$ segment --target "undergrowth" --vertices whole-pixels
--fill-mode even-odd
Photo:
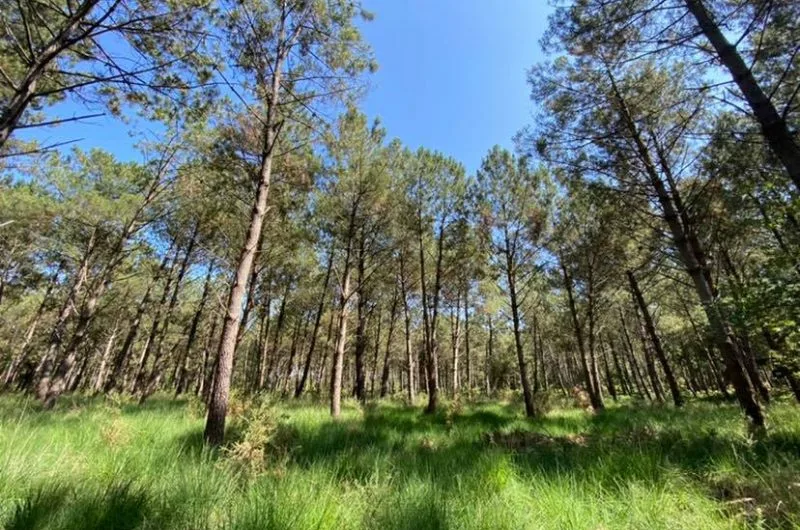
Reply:
[[[443,404],[441,413],[430,415],[396,402],[346,403],[341,419],[332,422],[324,405],[235,399],[226,446],[217,452],[202,446],[202,405],[157,395],[142,407],[123,399],[69,397],[53,411],[44,411],[24,397],[0,397],[0,527],[8,529],[150,529],[183,528],[352,529],[515,528],[636,529],[795,528],[800,523],[800,411],[793,403],[778,403],[770,407],[770,431],[762,437],[751,436],[737,407],[696,401],[681,409],[624,403],[592,415],[560,398],[540,402],[541,417],[525,419],[518,401],[471,403],[461,400]]]

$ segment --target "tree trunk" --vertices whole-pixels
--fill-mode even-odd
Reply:
[[[159,301],[154,311],[150,331],[145,346],[136,371],[132,388],[132,393],[138,393],[142,390],[146,380],[148,362],[158,340],[158,332],[161,325],[162,314],[169,299],[174,274],[177,263],[178,254],[176,250],[176,254],[168,269],[165,284]]]
[[[88,243],[76,272],[69,293],[62,306],[51,332],[47,349],[36,370],[34,378],[38,383],[37,394],[40,400],[44,399],[49,388],[51,372],[60,348],[63,343],[68,321],[78,303],[80,292],[88,277],[89,267],[89,262],[94,251],[96,242],[96,227],[92,232]]]
[[[189,330],[186,345],[183,351],[182,359],[178,361],[178,373],[176,377],[177,382],[176,387],[176,396],[181,394],[187,390],[189,369],[187,365],[191,356],[191,351],[197,335],[197,330],[210,294],[211,288],[211,282],[215,264],[213,259],[209,264],[200,301],[193,317]]]
[[[765,421],[763,411],[755,396],[753,385],[743,365],[741,355],[733,339],[730,324],[725,318],[716,302],[714,285],[709,282],[709,276],[691,247],[686,235],[690,228],[683,226],[670,196],[653,163],[648,150],[639,133],[637,125],[633,119],[624,100],[618,91],[614,80],[609,72],[620,107],[621,117],[627,126],[662,209],[665,221],[670,230],[675,245],[690,277],[692,278],[697,295],[706,313],[714,339],[725,360],[727,374],[733,384],[740,405],[756,427],[764,427]]]
[[[459,359],[461,335],[460,320],[460,298],[457,294],[456,301],[456,305],[455,309],[451,314],[451,342],[453,358],[452,365],[452,392],[454,397],[458,395],[460,390],[459,369]]]
[[[374,397],[375,393],[375,382],[378,368],[378,364],[380,349],[380,342],[382,327],[382,320],[379,306],[376,306],[374,310],[377,320],[376,337],[373,358],[373,363],[371,371],[370,384],[370,395]]]
[[[288,283],[282,297],[277,319],[273,343],[273,347],[270,356],[266,377],[266,381],[268,389],[274,389],[276,385],[276,375],[277,369],[280,359],[279,359],[282,342],[286,313],[286,306],[289,296],[291,283]]]
[[[523,394],[526,416],[531,417],[535,416],[536,412],[533,404],[533,398],[528,378],[521,336],[521,324],[519,314],[519,305],[517,297],[516,280],[516,265],[514,257],[515,250],[510,246],[510,241],[507,231],[504,235],[505,246],[504,250],[506,266],[505,268],[508,285],[513,326],[514,340],[518,363],[519,373]]]
[[[160,381],[164,370],[163,353],[162,346],[167,337],[172,319],[172,315],[174,311],[178,301],[181,285],[189,266],[199,230],[199,222],[196,222],[180,265],[164,318],[164,323],[159,335],[153,364],[153,368],[145,381],[140,402],[141,404],[150,395],[155,392]],[[178,346],[176,342],[174,349]]]
[[[642,396],[652,401],[653,397],[650,393],[635,357],[635,352],[633,346],[627,327],[622,308],[620,306],[619,313],[621,327],[623,334],[625,350],[628,354],[633,374],[634,380]]]
[[[43,297],[42,301],[38,307],[37,311],[29,325],[18,353],[10,362],[3,377],[2,388],[8,388],[16,377],[18,369],[24,362],[29,352],[29,347],[40,322],[46,310],[51,294],[58,282],[58,277],[64,266],[63,260],[59,264],[56,270],[51,277]]]
[[[800,191],[800,146],[794,138],[785,119],[779,114],[772,102],[756,80],[751,70],[738,52],[735,45],[729,42],[701,0],[685,0],[686,6],[697,22],[698,26],[713,47],[722,65],[727,69],[744,96],[762,130],[764,136],[773,152],[782,163],[796,188]],[[758,416],[754,408],[753,413]]]
[[[108,339],[102,356],[93,388],[93,392],[96,394],[100,392],[105,387],[106,370],[114,342],[116,339],[118,328],[118,322],[115,321],[114,327]]]
[[[167,252],[162,260],[158,270],[154,277],[148,285],[142,298],[139,303],[133,320],[130,325],[121,349],[115,356],[113,362],[110,376],[106,381],[103,391],[107,393],[112,391],[115,388],[123,388],[117,383],[121,382],[121,377],[130,352],[136,339],[141,322],[145,312],[149,307],[151,300],[153,287],[159,280],[167,268],[169,261],[169,257],[172,247]]]
[[[294,397],[298,398],[303,394],[310,372],[314,351],[324,309],[325,300],[333,266],[334,248],[332,244],[330,251],[321,293],[309,346],[305,361],[301,378],[295,390]]]
[[[389,327],[387,335],[386,346],[383,364],[383,368],[381,377],[380,392],[380,397],[383,398],[387,395],[390,372],[390,356],[392,340],[395,327],[397,312],[397,308],[399,300],[397,284],[395,285],[390,312]]]
[[[357,275],[357,322],[354,353],[355,369],[355,378],[354,395],[358,401],[363,403],[366,399],[366,386],[365,357],[367,346],[366,328],[369,315],[367,308],[368,299],[365,282],[366,270],[365,241],[366,237],[363,226],[360,231],[356,261]]]
[[[579,321],[575,301],[574,302],[572,279],[568,272],[562,257],[561,262],[561,266],[565,288],[568,296],[568,302],[573,325],[581,361],[584,379],[593,409],[600,410],[604,408],[603,404],[594,383],[594,379],[590,373],[590,366],[587,357],[583,334],[583,329]]]
[[[626,273],[634,300],[638,306],[644,321],[645,328],[649,337],[655,353],[665,374],[674,404],[677,408],[683,406],[684,402],[682,397],[675,377],[662,346],[660,339],[657,334],[653,320],[633,272],[629,270]]]
[[[607,386],[609,393],[614,401],[617,401],[618,398],[616,388],[609,365],[605,348],[604,349],[601,343],[601,353],[603,360],[604,369],[606,378]]]
[[[406,366],[408,390],[407,395],[409,404],[413,405],[415,398],[415,380],[414,376],[415,372],[414,359],[411,343],[411,320],[408,299],[408,288],[405,263],[405,251],[400,251],[400,285],[404,316],[405,348]]]
[[[349,255],[350,251],[348,247],[347,256],[345,260],[345,267],[341,296],[336,345],[334,352],[333,365],[331,379],[331,402],[330,411],[332,416],[336,418],[341,414],[341,401],[344,357],[346,346],[347,335],[348,303],[351,295],[350,290],[350,272]]]
[[[465,339],[465,357],[466,371],[467,387],[469,395],[471,395],[472,389],[472,371],[470,345],[469,310],[468,298],[469,294],[469,287],[466,287],[464,294],[464,317]]]

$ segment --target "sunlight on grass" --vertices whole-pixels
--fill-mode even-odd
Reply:
[[[214,454],[201,445],[202,409],[183,401],[155,399],[142,408],[123,402],[74,398],[49,413],[21,397],[4,397],[0,402],[0,525],[9,529],[56,528],[386,528],[582,528],[706,528],[791,527],[800,523],[796,473],[800,456],[800,412],[791,404],[777,404],[770,409],[774,428],[764,440],[750,438],[735,407],[693,403],[684,410],[620,406],[595,416],[576,410],[559,410],[537,420],[525,420],[515,408],[498,404],[475,404],[453,414],[445,411],[432,417],[397,404],[386,403],[361,409],[349,402],[340,421],[331,421],[324,407],[307,404],[280,404],[271,409],[280,426],[266,450],[265,465],[253,473],[236,466],[224,450]],[[236,440],[240,426],[234,420],[230,438]]]

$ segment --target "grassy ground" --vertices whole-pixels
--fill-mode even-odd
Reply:
[[[145,407],[102,399],[66,399],[54,412],[43,412],[22,397],[0,397],[0,527],[11,529],[53,528],[74,529],[193,528],[378,529],[473,528],[636,529],[793,528],[800,523],[800,408],[787,403],[772,405],[770,434],[756,439],[747,434],[741,414],[734,406],[696,402],[681,410],[618,405],[597,416],[569,409],[555,411],[533,422],[522,418],[518,404],[452,405],[435,417],[391,403],[360,409],[350,404],[339,422],[331,422],[324,407],[305,404],[250,409],[255,421],[234,420],[233,443],[222,452],[210,452],[201,446],[202,410],[196,403],[153,398]]]

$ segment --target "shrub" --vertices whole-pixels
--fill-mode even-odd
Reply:
[[[240,421],[240,438],[224,451],[229,460],[235,468],[248,474],[258,474],[266,469],[270,455],[270,450],[274,447],[274,443],[278,429],[278,416],[272,404],[266,399],[256,405],[252,404],[242,405],[242,411]]]

